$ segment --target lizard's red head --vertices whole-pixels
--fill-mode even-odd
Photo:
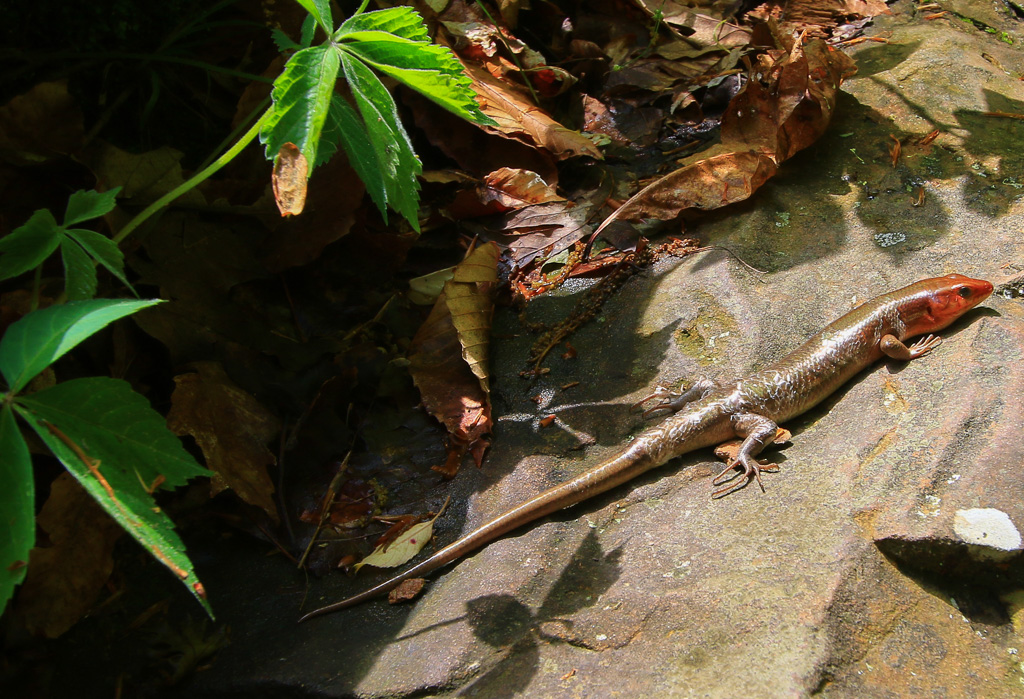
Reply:
[[[985,280],[975,279],[958,274],[951,274],[947,276],[923,280],[911,285],[921,303],[916,305],[910,317],[904,318],[909,330],[908,336],[934,332],[944,328],[989,296],[993,290],[993,285]]]

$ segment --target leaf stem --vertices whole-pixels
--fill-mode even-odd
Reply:
[[[234,145],[207,167],[199,172],[189,179],[148,206],[124,226],[113,238],[114,243],[119,243],[155,213],[183,194],[199,185],[232,160],[252,141],[257,137],[260,129],[273,111],[269,108]]]

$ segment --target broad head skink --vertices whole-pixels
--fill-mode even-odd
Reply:
[[[930,334],[942,330],[990,295],[994,287],[987,281],[954,274],[924,280],[874,298],[841,317],[784,358],[767,367],[733,383],[718,385],[704,381],[658,406],[678,411],[664,422],[641,433],[621,453],[507,511],[399,575],[357,595],[306,614],[300,621],[357,604],[388,592],[407,579],[426,575],[516,528],[615,487],[682,454],[737,438],[743,439],[736,456],[713,482],[717,486],[743,475],[743,479],[712,494],[720,497],[756,479],[761,484],[760,473],[778,470],[776,465],[757,462],[756,457],[776,436],[778,424],[811,409],[857,373],[884,356],[905,361],[921,357],[939,345],[941,339]],[[903,343],[910,337],[927,336],[910,346]]]

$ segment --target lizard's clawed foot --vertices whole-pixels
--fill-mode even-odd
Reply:
[[[926,354],[937,347],[941,344],[942,338],[930,334],[925,337],[912,344],[908,349],[912,358],[917,358]]]
[[[641,414],[645,420],[653,413],[662,410],[666,410],[672,413],[677,412],[690,403],[702,399],[718,386],[708,377],[700,377],[687,390],[673,391],[662,386],[657,386],[651,394],[631,406],[631,410],[638,409],[650,400],[659,400],[657,404],[647,409]]]
[[[668,389],[663,386],[658,385],[651,394],[645,397],[631,406],[629,410],[633,411],[642,407],[651,400],[658,400],[658,403],[644,410],[641,417],[645,419],[649,418],[652,413],[662,410],[668,410],[672,412],[678,411],[682,406],[682,404],[676,405],[676,402],[680,400],[682,394]]]
[[[742,479],[712,493],[712,498],[719,498],[745,487],[753,480],[756,480],[762,491],[765,492],[760,473],[775,473],[779,472],[778,464],[761,461],[748,457],[741,457],[732,462],[712,481],[713,485],[723,485],[743,475]]]

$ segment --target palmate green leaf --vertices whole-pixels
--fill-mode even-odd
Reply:
[[[98,232],[85,229],[71,229],[64,232],[81,246],[89,256],[104,267],[130,290],[137,294],[124,275],[124,257],[119,247],[108,237]]]
[[[343,147],[350,164],[364,183],[371,198],[378,208],[386,222],[388,198],[381,165],[376,152],[372,146],[370,137],[358,113],[345,99],[338,95],[334,95],[325,127],[321,144],[321,154],[329,156],[333,154],[339,144]]]
[[[392,77],[460,117],[473,122],[495,126],[496,122],[482,112],[470,87],[471,82],[450,50],[445,47],[428,43],[410,41],[387,33],[376,31],[365,31],[347,35],[338,48],[352,53],[377,70]]]
[[[212,616],[190,561],[170,519],[157,506],[150,492],[161,476],[164,480],[161,487],[173,488],[194,477],[211,475],[184,450],[179,439],[167,429],[164,418],[152,409],[144,397],[133,391],[128,383],[117,379],[95,377],[67,381],[15,400],[15,408],[64,465],[114,519],[184,583]]]
[[[272,95],[273,103],[270,115],[261,129],[260,140],[266,147],[266,157],[274,161],[282,146],[289,142],[295,144],[310,164],[317,163],[317,148],[333,94],[339,66],[338,52],[331,46],[325,45],[300,50],[289,59],[282,74],[275,80]]]
[[[18,392],[34,377],[72,348],[113,321],[155,304],[161,303],[160,299],[132,301],[109,299],[98,299],[87,301],[78,301],[31,312],[10,326],[0,341],[0,371],[12,392]]]
[[[429,42],[428,32],[421,15],[410,7],[402,6],[354,15],[345,21],[334,34],[333,39],[338,42],[347,35],[355,32],[372,31],[387,32],[406,39],[419,42]]]
[[[24,579],[30,551],[35,542],[35,511],[33,475],[28,447],[17,426],[11,407],[5,404],[0,411],[0,611],[4,608],[13,593],[14,588]]]
[[[388,203],[405,218],[415,230],[419,232],[418,213],[418,195],[419,185],[417,177],[422,171],[422,164],[414,152],[408,136],[399,118],[393,98],[374,73],[359,60],[346,52],[339,52],[342,69],[351,89],[372,147],[380,164]]]
[[[329,0],[296,0],[315,20],[324,30],[329,37],[334,29],[331,13]]]
[[[101,193],[94,190],[87,191],[80,190],[72,194],[69,198],[63,223],[65,228],[106,214],[115,207],[117,194],[122,190],[120,186]]]
[[[0,240],[0,280],[12,278],[37,267],[58,248],[61,238],[61,228],[49,210],[42,209],[36,211],[25,224],[17,228]]]
[[[98,287],[98,280],[95,267],[87,253],[74,241],[64,236],[61,245],[61,253],[65,271],[65,291],[70,301],[78,301],[94,298]]]

